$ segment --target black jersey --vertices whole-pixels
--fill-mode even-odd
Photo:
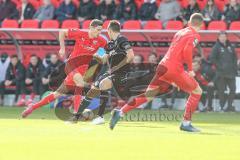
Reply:
[[[108,43],[106,51],[109,56],[109,62],[110,68],[112,68],[120,63],[125,60],[126,62],[127,52],[125,52],[129,49],[131,49],[131,45],[126,37],[119,35],[116,40],[112,41],[111,41]],[[124,73],[129,71],[129,64],[126,64],[114,72],[115,73]]]

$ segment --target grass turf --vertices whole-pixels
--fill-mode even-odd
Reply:
[[[203,130],[201,133],[196,134],[181,132],[178,128],[179,123],[178,120],[169,121],[165,118],[160,121],[150,122],[143,118],[142,121],[132,118],[134,121],[130,122],[130,115],[127,115],[125,119],[112,131],[108,129],[108,122],[104,125],[98,126],[94,126],[86,122],[81,122],[73,125],[67,124],[57,119],[54,115],[53,110],[41,109],[35,112],[27,119],[20,119],[20,114],[23,108],[14,108],[0,107],[0,160],[69,160],[73,159],[88,160],[144,160],[222,160],[239,160],[240,156],[239,150],[240,142],[240,113],[199,113],[194,116],[194,124]],[[160,111],[166,115],[181,115],[183,112],[178,112]],[[141,115],[150,115],[159,111],[141,111]],[[139,111],[131,112],[136,116]]]

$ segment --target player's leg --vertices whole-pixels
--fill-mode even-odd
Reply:
[[[83,99],[80,105],[77,113],[73,115],[73,116],[70,120],[70,121],[75,122],[77,122],[79,118],[80,118],[83,111],[88,107],[91,102],[92,99],[101,95],[101,91],[104,91],[109,89],[112,88],[112,82],[110,78],[109,78],[105,75],[101,77],[100,78],[97,82],[96,80],[95,84],[92,87],[87,93],[85,97]]]
[[[97,116],[92,122],[92,124],[98,125],[100,124],[104,124],[105,121],[103,116],[105,112],[105,110],[108,100],[108,92],[106,91],[102,91],[100,97],[100,105],[98,111]]]
[[[182,90],[190,94],[189,95],[189,96],[186,103],[185,110],[182,123],[180,127],[181,130],[193,132],[198,132],[199,130],[192,126],[191,122],[192,120],[192,116],[195,111],[197,108],[202,94],[202,90],[197,81],[186,72],[182,72],[179,76],[178,74],[178,78],[173,78],[173,82]]]
[[[162,75],[166,74],[167,70],[164,66],[159,65],[157,69],[156,73],[154,77],[150,83],[145,93],[140,95],[136,97],[130,101],[119,110],[118,109],[114,109],[112,113],[112,116],[110,122],[110,129],[113,129],[117,123],[123,115],[131,110],[136,108],[142,104],[148,102],[152,101],[156,95],[157,95],[168,92],[170,88],[170,84],[168,82],[164,81],[164,76]]]
[[[51,93],[38,102],[34,104],[30,104],[22,113],[22,118],[26,118],[29,115],[35,110],[47,104],[48,104],[56,99],[62,95],[67,93],[68,92],[68,88],[66,87],[64,83],[62,83],[62,85],[55,91]]]

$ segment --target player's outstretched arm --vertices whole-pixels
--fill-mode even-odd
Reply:
[[[62,59],[65,55],[65,38],[68,34],[68,30],[60,30],[59,33],[59,41],[60,47],[59,54]]]
[[[113,67],[111,71],[112,73],[124,66],[132,61],[134,57],[134,53],[132,49],[128,49],[126,52],[127,54],[126,58],[125,58],[117,65]]]

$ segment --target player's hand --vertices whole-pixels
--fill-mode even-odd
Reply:
[[[59,54],[60,58],[64,58],[65,54],[65,48],[61,48],[59,51]]]
[[[196,76],[195,75],[194,71],[189,71],[189,75],[192,77]]]

